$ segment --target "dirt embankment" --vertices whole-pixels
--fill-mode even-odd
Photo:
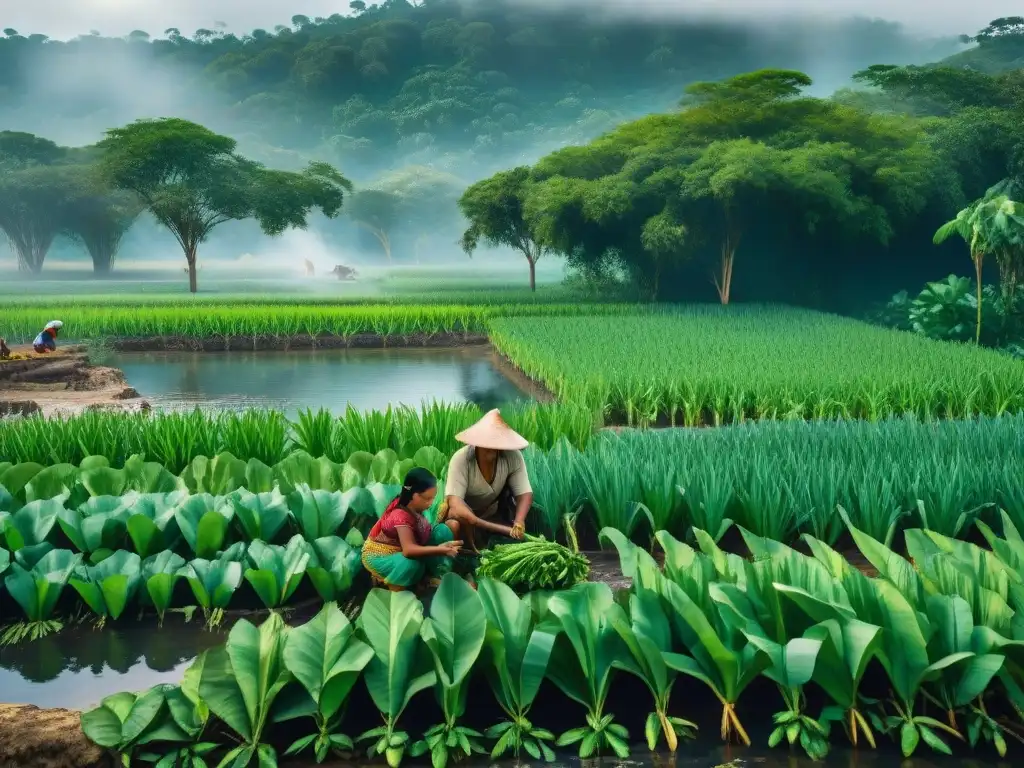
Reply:
[[[79,347],[60,348],[54,353],[36,354],[30,347],[14,347],[10,359],[0,361],[0,415],[41,413],[45,415],[94,409],[134,410],[149,407],[127,383],[122,372],[114,368],[91,365],[84,350]]]
[[[206,351],[211,352],[234,351],[272,351],[311,349],[349,349],[412,348],[422,347],[433,348],[450,348],[485,345],[490,341],[485,333],[426,333],[403,335],[386,335],[367,333],[354,334],[349,336],[325,335],[316,336],[308,335],[216,336],[200,338],[184,336],[169,336],[109,339],[110,346],[119,351]]]
[[[90,742],[85,736],[81,729],[79,712],[61,709],[42,709],[26,705],[0,704],[0,768],[114,768],[119,762],[115,757]]]

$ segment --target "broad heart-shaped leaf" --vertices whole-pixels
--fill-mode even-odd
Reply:
[[[134,596],[141,582],[141,560],[137,554],[121,550],[93,566],[80,566],[69,582],[98,617],[110,616],[114,620],[120,617],[129,602]]]
[[[233,492],[224,499],[223,505],[231,505],[234,511],[234,521],[248,541],[260,540],[268,542],[273,541],[287,520],[289,511],[286,497],[276,488],[269,493],[253,494],[243,488]]]
[[[133,493],[122,497],[112,496],[93,496],[76,510],[64,510],[59,513],[58,522],[65,535],[79,551],[89,554],[105,548],[111,550],[120,548],[126,537],[129,512],[139,495]]]
[[[374,655],[373,649],[355,636],[353,627],[336,603],[327,602],[315,618],[289,632],[284,649],[284,665],[316,702],[323,719],[329,721],[339,710],[362,671]]]
[[[66,550],[51,550],[44,555],[28,570],[16,561],[12,563],[4,582],[8,591],[21,607],[29,621],[40,621],[49,619],[55,606],[70,578],[82,560],[82,555]]]
[[[34,462],[26,462],[15,464],[10,466],[0,474],[0,483],[17,502],[22,503],[26,502],[25,489],[29,482],[39,473],[45,469],[42,465]]]
[[[252,567],[247,569],[244,574],[267,608],[272,609],[284,604],[301,583],[302,577],[310,560],[308,546],[302,536],[297,534],[289,542],[287,546],[268,545],[261,541],[254,541],[248,546],[247,557]]]
[[[60,515],[65,512],[63,504],[68,495],[63,494],[57,498],[30,502],[13,514],[4,516],[0,530],[2,534],[1,540],[6,542],[6,548],[14,553],[25,547],[38,545],[48,540]]]
[[[423,620],[422,605],[411,592],[393,592],[381,589],[372,589],[366,599],[357,622],[363,638],[374,649],[374,656],[365,668],[364,679],[373,701],[383,715],[392,721],[397,719],[415,694],[434,685],[436,676],[430,652],[420,637],[419,631]]]
[[[314,458],[303,451],[295,451],[273,467],[274,481],[280,488],[282,493],[289,494],[302,485],[306,485],[315,490],[335,491],[348,489],[360,484],[362,477],[354,474],[343,465],[332,462],[326,457]]]
[[[329,536],[318,539],[310,544],[311,556],[306,572],[318,593],[326,602],[334,601],[348,593],[356,576],[360,569],[361,551],[344,540],[335,536]]]
[[[80,471],[79,481],[91,496],[109,496],[116,497],[120,496],[128,490],[128,477],[124,469],[117,469],[109,467],[99,467],[91,469]]]
[[[480,599],[475,590],[461,577],[453,573],[448,573],[442,579],[431,604],[430,616],[422,624],[421,635],[434,657],[436,671],[441,684],[446,688],[455,688],[465,680],[480,654],[486,634],[486,616]]]
[[[556,593],[549,601],[549,609],[561,625],[562,633],[556,641],[552,659],[547,674],[565,694],[587,707],[591,712],[599,711],[607,695],[614,661],[629,653],[613,626],[612,613],[623,609],[615,603],[610,587],[604,583],[584,582],[567,591]]]
[[[130,509],[126,525],[128,533],[136,552],[145,559],[165,549],[174,549],[181,537],[175,517],[176,509],[189,497],[186,489],[167,493],[146,493],[139,495]]]
[[[181,575],[186,578],[200,607],[207,611],[214,609],[227,607],[233,595],[241,583],[243,576],[243,565],[239,561],[194,559],[181,570]]]
[[[245,619],[238,621],[230,632],[225,646],[205,652],[199,685],[199,695],[213,713],[239,736],[247,746],[254,747],[260,743],[264,726],[271,718],[271,711],[277,697],[292,678],[283,663],[282,652],[288,629],[278,614],[272,613],[258,629]]]
[[[14,498],[10,492],[2,485],[0,485],[0,513],[9,512],[13,512],[15,508],[15,503]]]
[[[64,495],[68,496],[77,483],[79,468],[71,464],[63,463],[49,466],[35,475],[25,488],[25,497],[28,502],[44,499],[49,499]]]
[[[181,479],[192,494],[208,494],[223,496],[245,486],[246,478],[246,464],[227,451],[212,458],[197,456],[181,474]]]
[[[208,559],[214,557],[218,551],[222,550],[227,532],[228,524],[234,515],[234,507],[229,504],[223,504],[221,499],[205,493],[199,493],[189,497],[176,508],[174,514],[178,528],[189,547],[198,557]]]
[[[374,457],[370,466],[367,480],[369,484],[373,482],[382,483],[401,483],[402,479],[394,477],[394,467],[398,464],[399,460],[397,453],[391,449],[385,448],[378,452]]]
[[[322,537],[335,535],[344,522],[353,493],[332,492],[320,490],[312,490],[308,485],[302,484],[289,497],[291,515],[297,527],[308,542]]]
[[[556,631],[538,625],[529,600],[519,598],[512,589],[503,583],[489,578],[481,578],[478,583],[478,594],[482,602],[487,620],[487,632],[485,641],[488,676],[493,690],[506,710],[512,712],[529,710],[543,681],[554,646]]]
[[[181,571],[187,565],[182,557],[170,551],[164,551],[145,560],[142,564],[142,576],[146,588],[145,593],[157,612],[161,620],[170,604],[175,584],[182,575]]]

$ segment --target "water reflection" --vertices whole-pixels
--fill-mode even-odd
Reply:
[[[95,705],[105,696],[122,691],[139,691],[161,682],[179,682],[187,666],[200,652],[225,641],[225,633],[203,631],[200,622],[171,627],[158,631],[150,622],[136,622],[96,631],[86,626],[68,628],[56,635],[11,647],[0,648],[0,702],[33,704],[42,707],[86,708]]]
[[[422,401],[473,402],[485,410],[529,397],[499,372],[487,347],[463,349],[321,350],[210,353],[187,352],[118,353],[109,363],[123,370],[130,385],[156,407],[172,409],[202,406],[229,408],[257,406],[279,408],[293,416],[298,409],[325,407],[340,415],[348,404],[360,410],[377,409],[400,403],[418,406]]]

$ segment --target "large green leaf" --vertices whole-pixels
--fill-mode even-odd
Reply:
[[[209,494],[219,496],[225,495],[245,486],[246,482],[246,464],[230,453],[224,452],[212,458],[197,456],[182,473],[181,478],[190,492],[194,494]]]
[[[141,560],[137,554],[121,550],[94,566],[80,566],[69,582],[97,616],[118,619],[138,590],[141,582]]]
[[[220,499],[205,493],[199,493],[189,497],[176,508],[174,514],[178,528],[190,548],[198,557],[206,559],[212,558],[223,548],[229,524],[234,515],[233,505],[221,503]]]
[[[334,491],[345,491],[362,483],[362,476],[345,465],[336,464],[326,457],[314,458],[301,450],[292,453],[273,467],[274,480],[285,494],[291,493],[301,485],[306,485],[315,490]]]
[[[79,468],[71,464],[63,463],[49,466],[35,475],[25,488],[25,499],[30,502],[37,500],[54,498],[60,496],[69,497],[76,485],[79,472]]]
[[[247,555],[251,567],[247,569],[244,574],[267,608],[273,609],[285,603],[299,586],[310,559],[308,546],[302,536],[297,534],[289,542],[287,546],[268,545],[261,541],[254,541],[248,546]]]
[[[663,654],[672,650],[671,629],[659,597],[655,592],[642,588],[634,591],[630,596],[630,615],[628,621],[625,613],[620,610],[610,612],[610,622],[629,652],[613,662],[615,666],[640,678],[648,687],[656,701],[667,700],[676,672],[666,665]]]
[[[4,582],[8,592],[18,602],[30,622],[48,620],[67,583],[82,560],[82,555],[66,550],[50,550],[28,569],[19,563],[17,557],[11,566]]]
[[[333,536],[328,536],[313,541],[310,545],[311,557],[306,571],[318,594],[327,602],[336,600],[348,593],[361,567],[361,549],[351,546],[346,540]]]
[[[13,514],[5,515],[0,523],[0,539],[12,553],[23,548],[38,545],[48,540],[61,514],[66,513],[63,504],[67,497],[65,493],[56,498],[30,502]]]
[[[147,493],[139,495],[129,511],[126,523],[127,531],[136,552],[145,559],[154,555],[165,549],[173,549],[182,538],[175,517],[176,509],[185,502],[188,497],[186,489],[167,493]]]
[[[42,465],[32,462],[17,463],[10,466],[0,474],[0,483],[17,502],[22,503],[26,502],[25,493],[26,487],[35,476],[45,469]]]
[[[511,588],[496,580],[481,577],[478,583],[478,592],[487,620],[487,632],[485,638],[488,677],[495,693],[504,708],[512,715],[529,710],[542,684],[553,648],[556,633],[549,628],[536,626],[535,617],[528,600],[519,598]]]
[[[430,615],[421,627],[421,635],[434,657],[436,671],[441,684],[448,689],[459,686],[468,676],[482,649],[486,632],[486,616],[480,599],[475,590],[461,577],[451,572],[443,577],[440,585],[432,600]]]
[[[289,512],[287,498],[275,487],[271,492],[255,494],[243,489],[236,490],[224,499],[223,505],[230,505],[234,512],[234,522],[248,541],[260,540],[270,542],[277,536],[287,520]]]
[[[180,556],[170,551],[164,551],[145,560],[142,564],[142,577],[146,587],[146,594],[154,607],[161,621],[172,600],[175,583],[183,576],[181,572],[186,566],[185,560]]]
[[[3,485],[0,485],[0,514],[7,512],[13,512],[15,507],[14,497],[11,494]]]
[[[287,668],[302,685],[317,704],[319,712],[325,720],[330,720],[340,709],[360,674],[374,655],[373,649],[354,635],[354,629],[336,603],[328,602],[315,618],[289,632],[284,649],[284,663]]]
[[[392,721],[397,719],[415,694],[434,685],[436,677],[431,655],[419,634],[423,620],[422,605],[412,593],[373,589],[367,597],[357,623],[364,639],[374,649],[374,656],[366,667],[364,679],[374,703],[385,717]]]
[[[241,562],[230,560],[209,560],[198,558],[189,563],[181,570],[181,575],[186,578],[199,605],[206,611],[225,608],[229,605],[231,598],[241,583],[243,576],[243,566]]]
[[[312,490],[308,485],[299,485],[289,498],[291,515],[298,529],[309,542],[320,538],[337,534],[346,517],[352,500],[361,489],[354,489],[348,492],[334,492],[319,490]]]

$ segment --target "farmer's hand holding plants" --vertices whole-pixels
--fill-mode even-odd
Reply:
[[[510,529],[509,533],[509,537],[516,540],[522,540],[525,534],[525,526],[521,521],[516,521]]]
[[[460,540],[453,540],[439,545],[440,555],[452,558],[457,556],[464,542]]]

